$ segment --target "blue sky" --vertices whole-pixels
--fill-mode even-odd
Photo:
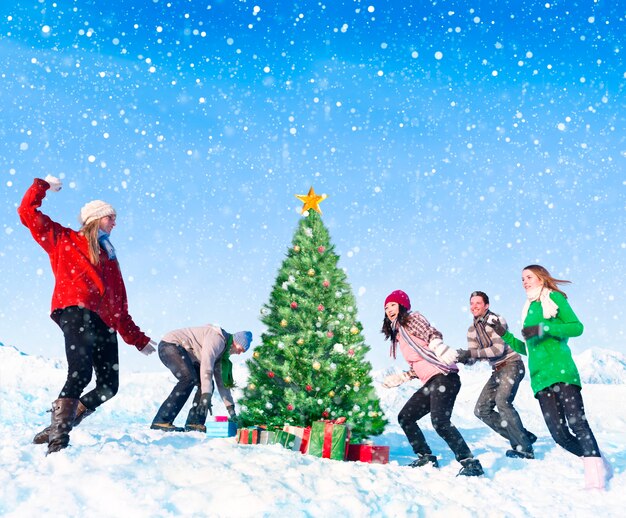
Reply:
[[[169,329],[215,321],[230,330],[251,328],[258,337],[263,328],[258,318],[297,225],[301,203],[294,197],[313,188],[329,197],[320,205],[355,294],[374,366],[387,366],[387,345],[381,341],[382,302],[389,291],[402,288],[455,348],[465,346],[469,292],[480,288],[492,297],[492,310],[503,314],[517,333],[524,296],[520,280],[521,268],[536,261],[574,284],[567,288],[573,306],[586,327],[584,335],[570,343],[576,353],[595,345],[625,351],[626,188],[624,10],[621,2],[596,1],[574,6],[571,2],[328,2],[164,1],[58,2],[4,0],[0,9],[0,188],[2,223],[0,235],[0,341],[33,353],[62,358],[62,335],[48,317],[52,278],[47,257],[19,222],[15,209],[33,178],[51,173],[64,179],[65,188],[45,201],[44,212],[76,229],[78,209],[88,200],[103,198],[118,208],[118,225],[112,237],[126,278],[132,317],[156,340]],[[162,368],[156,359],[143,357],[122,343],[123,363],[130,368]]]

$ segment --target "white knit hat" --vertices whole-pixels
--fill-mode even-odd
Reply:
[[[116,215],[116,212],[112,205],[100,200],[93,200],[84,205],[80,210],[79,221],[83,226],[97,219],[107,216]]]

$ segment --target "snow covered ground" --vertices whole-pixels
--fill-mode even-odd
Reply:
[[[0,515],[24,518],[47,516],[81,517],[268,516],[339,516],[554,517],[623,516],[626,505],[626,360],[622,354],[604,350],[590,350],[576,358],[586,383],[583,390],[589,420],[600,444],[616,471],[607,492],[583,490],[583,462],[556,446],[549,436],[526,379],[516,401],[526,427],[540,437],[535,446],[537,460],[529,461],[505,458],[506,442],[473,417],[473,404],[490,371],[484,365],[461,369],[463,384],[452,418],[482,463],[487,475],[481,478],[456,477],[459,466],[443,442],[436,435],[427,419],[420,422],[430,443],[440,458],[441,469],[405,467],[413,455],[394,417],[411,392],[411,386],[378,390],[390,423],[377,443],[391,446],[390,465],[374,465],[317,459],[278,447],[237,445],[233,439],[208,439],[199,433],[166,434],[148,429],[152,417],[174,382],[168,372],[136,373],[122,372],[120,393],[72,432],[70,449],[45,457],[45,447],[31,444],[32,434],[49,421],[48,410],[64,380],[64,361],[24,355],[14,348],[0,345]],[[245,372],[241,366],[234,372],[241,385],[245,380]],[[216,414],[224,409],[216,402]]]

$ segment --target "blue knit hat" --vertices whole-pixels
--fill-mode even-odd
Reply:
[[[244,352],[248,350],[251,344],[252,340],[252,333],[249,331],[241,331],[233,334],[233,342],[234,342],[243,347]]]

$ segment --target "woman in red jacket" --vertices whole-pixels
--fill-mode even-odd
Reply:
[[[139,329],[128,313],[126,291],[114,249],[109,240],[109,236],[116,223],[116,213],[112,206],[100,200],[91,201],[82,208],[79,217],[82,227],[78,232],[58,224],[39,210],[48,189],[59,191],[63,185],[59,179],[49,175],[43,180],[37,178],[26,192],[18,210],[21,221],[30,231],[37,243],[48,253],[55,279],[50,316],[64,332],[68,373],[66,381],[57,399],[53,402],[51,424],[35,436],[33,443],[48,443],[48,454],[68,447],[70,430],[117,393],[119,382],[119,370],[117,332],[129,343],[146,355],[154,352],[154,342]],[[91,380],[93,370],[96,376],[96,387],[85,395],[81,394]]]

